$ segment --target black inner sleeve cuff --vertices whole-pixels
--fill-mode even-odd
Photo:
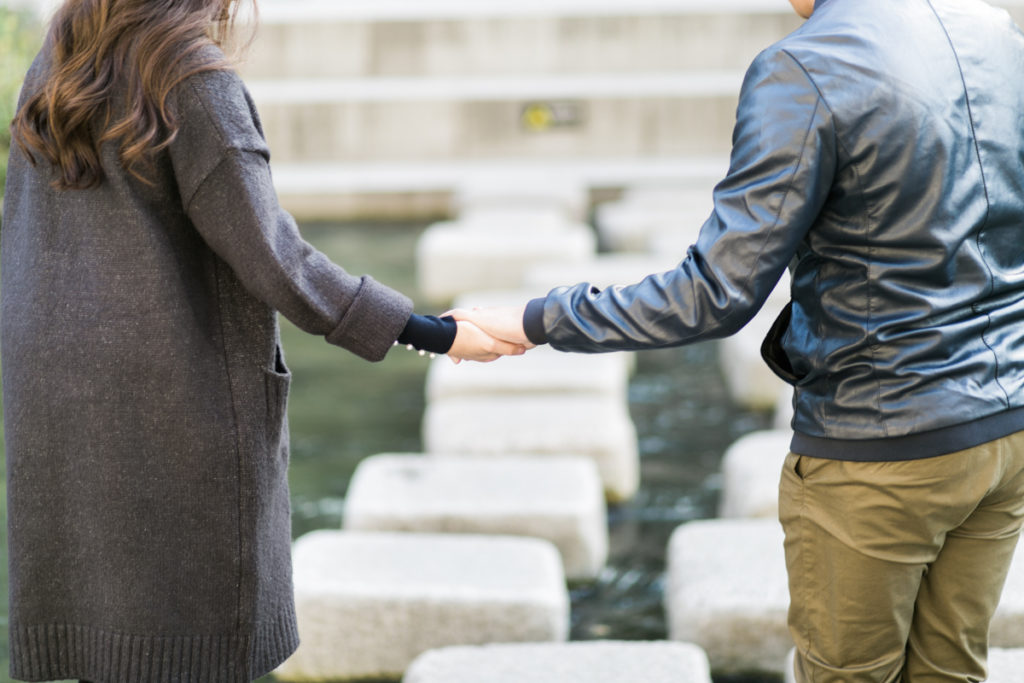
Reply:
[[[456,321],[450,316],[441,317],[412,314],[404,329],[397,340],[400,344],[406,345],[410,344],[416,349],[434,353],[446,354],[452,347],[458,330]]]
[[[543,323],[544,306],[545,298],[537,298],[530,301],[526,306],[523,319],[523,323],[524,331],[529,341],[536,345],[540,345],[548,343],[547,335]]]

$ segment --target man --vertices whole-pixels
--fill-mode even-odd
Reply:
[[[599,291],[586,284],[558,289],[522,308],[455,312],[504,338],[583,352],[665,347],[729,335],[751,320],[788,265],[792,272],[792,301],[763,345],[767,362],[794,386],[794,437],[782,476],[779,498],[791,592],[790,627],[797,649],[797,681],[978,681],[985,678],[988,632],[1024,516],[1024,151],[1024,37],[1005,13],[974,0],[790,0],[806,24],[756,57],[742,86],[729,173],[714,191],[714,211],[681,266],[631,286]]]

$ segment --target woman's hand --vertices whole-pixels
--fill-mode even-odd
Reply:
[[[480,362],[490,362],[507,355],[522,355],[527,349],[525,345],[513,343],[495,338],[470,321],[457,319],[457,334],[452,346],[448,352],[448,356],[457,364],[463,360],[470,360]]]

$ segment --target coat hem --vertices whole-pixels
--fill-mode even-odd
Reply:
[[[299,644],[294,611],[289,609],[274,622],[257,628],[250,634],[158,635],[139,635],[116,632],[77,624],[10,625],[10,676],[23,681],[45,681],[65,679],[86,679],[95,683],[247,683],[272,671],[293,653]]]

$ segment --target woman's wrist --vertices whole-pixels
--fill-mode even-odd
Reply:
[[[452,347],[458,330],[456,321],[450,316],[440,317],[412,314],[404,329],[397,339],[396,344],[405,345],[425,353],[446,354]]]

